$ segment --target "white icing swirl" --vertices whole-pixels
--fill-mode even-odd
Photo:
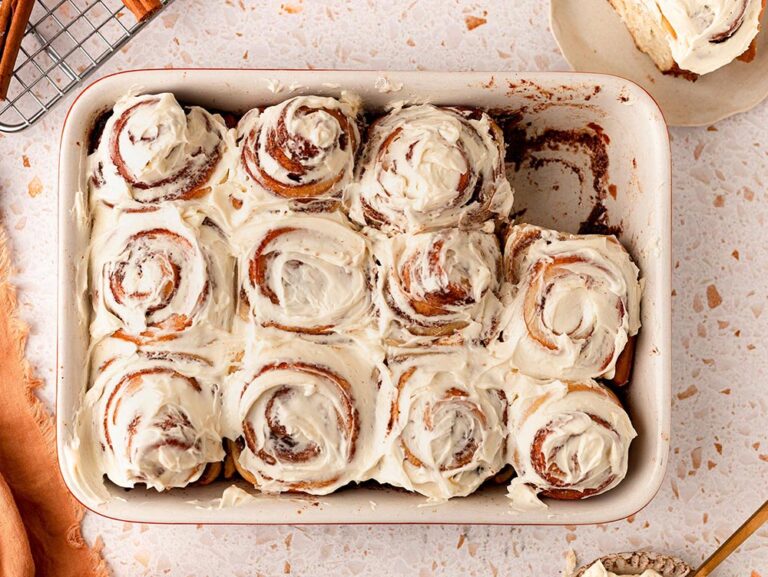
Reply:
[[[300,215],[264,219],[243,229],[238,236],[240,283],[251,315],[259,325],[293,332],[318,335],[362,329],[370,323],[372,310],[371,293],[372,284],[371,273],[372,261],[367,239],[344,224],[329,218]]]
[[[349,483],[375,478],[439,500],[470,494],[515,455],[519,486],[529,493],[571,490],[583,496],[612,488],[626,474],[626,448],[635,432],[617,401],[596,383],[533,382],[509,370],[508,362],[535,375],[563,378],[612,377],[619,354],[639,328],[639,272],[618,242],[608,237],[577,237],[525,226],[513,228],[502,259],[492,220],[509,216],[513,194],[503,172],[504,147],[500,130],[485,113],[424,105],[397,110],[374,123],[360,182],[351,183],[359,137],[356,105],[327,98],[299,97],[248,115],[240,122],[239,147],[221,119],[200,109],[182,109],[170,94],[123,98],[116,106],[97,151],[91,158],[92,225],[87,280],[92,299],[91,364],[96,372],[78,421],[83,458],[74,464],[80,474],[127,487],[140,483],[159,490],[205,482],[224,456],[219,426],[236,455],[238,472],[262,491],[327,494]],[[554,487],[514,450],[533,442],[543,423],[553,424],[543,442],[548,475],[561,470]],[[345,199],[358,222],[373,226],[357,233],[341,213],[310,215],[308,211],[331,211],[346,186]],[[490,356],[485,349],[503,327],[504,340]],[[199,198],[210,187],[214,193],[193,202],[156,204],[162,201]],[[445,345],[443,350],[419,354],[413,347]],[[237,291],[246,323],[234,318]],[[218,385],[225,381],[225,406],[220,408]],[[383,361],[382,345],[391,347],[389,369]],[[507,420],[510,402],[514,408],[514,425]]]
[[[626,476],[630,443],[637,435],[620,402],[610,390],[594,381],[588,380],[580,382],[538,381],[517,374],[512,381],[510,395],[514,395],[510,420],[510,458],[518,476],[512,484],[528,484],[545,496],[558,499],[579,499],[603,493],[618,485]]]
[[[392,389],[380,380],[386,376],[370,350],[363,350],[352,344],[320,345],[296,338],[287,343],[262,347],[245,363],[247,367],[231,376],[225,396],[226,437],[239,440],[234,444],[237,467],[240,473],[262,491],[269,493],[297,491],[320,495],[329,493],[347,484],[367,479],[380,454],[378,436],[382,426],[376,426],[379,391]]]
[[[748,50],[760,29],[760,16],[763,9],[763,0],[641,0],[657,21],[667,32],[666,39],[670,47],[673,58],[680,68],[699,74],[706,74],[728,64]]]
[[[355,158],[360,141],[356,107],[330,97],[297,96],[262,111],[253,110],[244,116],[238,127],[239,148],[237,178],[247,186],[240,199],[252,210],[287,208],[317,210],[339,198],[343,189],[353,176]]]
[[[594,235],[579,236],[563,234],[528,225],[512,227],[505,246],[505,274],[513,286],[514,296],[509,304],[509,320],[503,331],[503,341],[493,347],[497,354],[511,360],[514,367],[527,374],[542,378],[584,379],[602,377],[613,378],[618,359],[631,337],[638,332],[640,325],[639,313],[641,286],[638,280],[639,272],[626,251],[614,237]]]
[[[226,239],[215,225],[197,212],[185,218],[172,206],[143,208],[137,211],[100,211],[90,247],[90,262],[91,292],[94,314],[91,325],[91,337],[95,340],[107,335],[114,335],[138,342],[158,341],[173,338],[194,327],[229,329],[233,310],[232,277],[233,262]]]
[[[421,105],[396,110],[374,122],[369,129],[368,140],[362,160],[359,181],[346,188],[345,195],[351,218],[362,224],[367,224],[387,232],[418,232],[426,229],[450,226],[471,227],[493,217],[506,218],[512,206],[512,190],[504,174],[504,145],[502,131],[487,114],[477,111]]]
[[[132,487],[139,483],[160,491],[172,488],[184,487],[200,478],[208,463],[219,463],[224,457],[219,427],[220,404],[216,387],[205,378],[211,367],[203,358],[190,355],[140,351],[131,356],[110,358],[96,368],[97,376],[84,401],[84,418],[89,419],[94,431],[95,442],[90,447],[97,452],[93,461],[98,464],[98,469],[114,483],[122,487]]]
[[[415,491],[436,500],[468,495],[476,490],[484,480],[497,473],[504,465],[504,446],[506,431],[507,402],[499,372],[485,368],[475,361],[470,361],[468,351],[448,353],[412,355],[393,359],[389,362],[396,391],[387,427],[388,449],[375,478],[380,481]]]
[[[496,236],[478,231],[464,231],[457,229],[446,229],[440,231],[398,236],[380,240],[375,246],[375,254],[380,264],[379,283],[377,294],[380,331],[387,343],[410,346],[433,343],[448,344],[474,343],[487,344],[498,335],[502,306],[500,299],[501,253]]]
[[[209,183],[223,180],[220,161],[226,150],[231,147],[233,139],[220,116],[214,115],[199,107],[183,108],[169,92],[164,94],[137,96],[127,95],[117,102],[104,128],[98,148],[89,160],[90,172],[89,184],[93,200],[100,200],[112,206],[124,206],[178,200],[189,200],[206,194],[210,188]]]

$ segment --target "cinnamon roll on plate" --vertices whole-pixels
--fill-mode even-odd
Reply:
[[[97,149],[89,160],[89,175],[88,186],[92,201],[101,201],[111,206],[132,206],[154,204],[172,201],[187,201],[204,196],[210,192],[212,186],[226,179],[226,174],[221,161],[226,151],[234,145],[233,138],[220,115],[212,114],[200,107],[182,107],[171,93],[139,96],[127,95],[115,104],[112,115],[106,123]]]
[[[374,248],[379,267],[377,298],[380,331],[386,344],[400,346],[451,345],[463,344],[488,345],[498,334],[504,310],[501,301],[501,253],[497,238],[492,234],[473,230],[445,229],[411,235],[399,235],[378,241]]]
[[[210,361],[194,354],[138,350],[126,357],[108,350],[97,351],[94,381],[85,398],[82,417],[90,426],[94,441],[89,445],[96,454],[92,457],[99,470],[118,486],[129,488],[142,484],[159,491],[187,486],[203,477],[214,478],[225,456],[219,429],[221,408],[216,373]]]
[[[710,73],[738,59],[749,63],[755,56],[755,39],[760,30],[760,18],[765,5],[765,0],[609,0],[629,29],[638,48],[647,54],[662,72],[694,79],[699,75]]]
[[[576,380],[602,377],[623,385],[629,378],[634,340],[640,326],[641,283],[638,279],[639,271],[622,245],[612,236],[590,235],[569,235],[529,225],[512,226],[505,244],[504,255],[505,276],[512,287],[512,296],[508,305],[510,315],[499,342],[493,345],[494,351],[522,372],[535,377]]]
[[[586,498],[606,492],[620,483],[627,474],[629,444],[637,435],[626,412],[617,397],[607,388],[591,380],[575,382],[559,381],[538,381],[518,374],[513,388],[515,396],[511,406],[509,443],[510,447],[510,460],[518,475],[510,484],[511,498],[524,498],[526,488],[545,497],[570,500]]]
[[[372,316],[373,263],[369,243],[366,238],[352,229],[341,219],[317,216],[297,215],[266,217],[243,228],[237,236],[239,259],[240,312],[255,322],[258,326],[307,335],[324,335],[360,332],[369,326]]]
[[[197,212],[184,215],[171,206],[152,206],[139,209],[98,211],[90,249],[90,288],[93,311],[90,336],[95,341],[110,335],[142,344],[172,340],[199,328],[204,332],[229,329],[234,308],[233,279],[234,260],[222,231],[209,219]]]
[[[334,210],[339,206],[342,191],[353,177],[356,157],[361,140],[359,125],[359,106],[355,101],[316,96],[297,96],[262,110],[253,109],[241,119],[237,129],[238,147],[234,162],[234,185],[221,190],[228,198],[220,202],[229,203],[232,211],[242,213],[233,220],[242,222],[257,212],[293,210],[315,212]]]
[[[386,418],[388,404],[379,399],[392,389],[374,354],[351,343],[319,344],[295,338],[282,344],[264,345],[245,362],[245,368],[230,376],[225,395],[224,428],[226,437],[235,440],[229,444],[241,476],[265,493],[300,492],[318,495],[328,494],[350,483],[367,480],[381,453],[381,421]]]
[[[420,105],[397,109],[378,119],[369,127],[366,146],[359,164],[359,179],[345,190],[345,199],[351,218],[361,224],[377,228],[388,234],[407,232],[412,233],[435,228],[457,226],[464,228],[475,227],[492,218],[506,219],[511,209],[513,194],[504,172],[505,147],[501,130],[492,118],[481,111],[472,109],[442,108],[430,105]]]
[[[403,355],[389,360],[393,383],[396,389],[386,427],[387,447],[385,456],[375,475],[376,480],[417,492],[434,500],[442,500],[468,495],[504,467],[507,414],[507,398],[503,389],[503,370],[482,364],[465,350],[445,353]]]

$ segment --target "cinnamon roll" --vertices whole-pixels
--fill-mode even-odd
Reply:
[[[90,248],[90,285],[94,313],[91,328],[91,337],[95,340],[107,335],[117,336],[140,344],[174,339],[198,326],[208,331],[216,329],[228,330],[234,310],[232,273],[234,261],[222,232],[213,222],[196,213],[185,218],[171,206],[121,211],[102,211]]]
[[[760,19],[765,4],[764,0],[689,0],[685,2],[678,0],[610,0],[611,4],[623,19],[640,50],[649,55],[661,71],[694,79],[699,75],[710,73],[737,59],[751,61],[755,54],[755,39],[760,30]]]
[[[171,93],[153,95],[127,96],[119,100],[105,126],[97,149],[90,159],[89,187],[92,199],[102,201],[111,206],[125,206],[187,200],[203,196],[209,192],[212,184],[223,179],[221,158],[233,141],[220,115],[213,115],[199,107],[182,107]]]
[[[247,187],[244,193],[235,202],[247,202],[252,210],[283,208],[317,211],[336,207],[343,189],[353,176],[355,160],[360,141],[357,107],[352,103],[329,97],[309,96],[298,96],[262,110],[252,110],[239,122],[238,175]]]
[[[503,309],[500,298],[501,251],[495,235],[477,231],[465,231],[458,229],[446,229],[438,231],[396,236],[377,243],[375,251],[380,266],[378,295],[379,323],[386,343],[395,345],[454,344],[469,343],[486,345],[498,335]]]
[[[196,355],[138,351],[130,356],[109,358],[96,367],[96,377],[83,405],[93,427],[95,458],[101,472],[117,485],[128,488],[140,483],[159,491],[186,486],[205,476],[216,477],[207,467],[217,468],[225,455],[219,430],[220,402],[216,384],[211,381],[211,365],[207,360]]]
[[[420,105],[395,110],[375,121],[369,128],[367,144],[361,160],[359,180],[344,191],[351,218],[358,222],[380,229],[386,233],[415,232],[433,228],[457,226],[467,229],[494,217],[506,218],[511,210],[513,193],[504,173],[505,147],[501,130],[488,115],[478,110],[436,107],[431,105]]]
[[[308,335],[322,335],[360,330],[368,325],[371,316],[372,260],[367,240],[342,222],[329,218],[301,215],[264,219],[243,229],[238,236],[242,306],[258,325]]]
[[[390,361],[393,382],[396,388],[387,425],[387,452],[375,477],[379,481],[406,488],[436,500],[469,495],[487,479],[499,472],[505,464],[504,446],[506,434],[507,402],[498,373],[470,360],[466,352],[419,354],[398,357]]]
[[[518,475],[512,482],[512,493],[516,485],[528,485],[543,496],[566,500],[581,499],[606,492],[620,483],[626,477],[630,443],[637,435],[626,412],[617,398],[609,389],[591,380],[576,382],[555,381],[541,382],[519,376],[523,383],[515,389],[516,397],[511,406],[510,443],[511,461]]]
[[[628,372],[617,373],[616,368],[621,354],[632,355],[632,336],[637,335],[640,325],[639,311],[641,292],[638,269],[626,251],[613,236],[589,235],[579,236],[556,232],[528,225],[513,226],[506,241],[504,255],[505,276],[512,286],[514,295],[509,304],[510,317],[502,333],[502,340],[494,345],[494,350],[524,373],[542,378],[582,379],[604,377],[622,384],[629,378]],[[623,361],[619,366],[628,367]]]
[[[383,375],[368,351],[364,351],[351,344],[320,345],[297,338],[281,345],[265,346],[256,353],[244,369],[231,376],[225,397],[226,436],[231,439],[237,468],[243,477],[265,493],[301,492],[319,495],[327,494],[349,483],[365,480],[379,457],[376,420],[377,403]]]

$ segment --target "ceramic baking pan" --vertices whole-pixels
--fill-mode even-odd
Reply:
[[[57,427],[61,470],[72,493],[89,508],[108,517],[139,522],[192,523],[402,523],[575,524],[609,522],[637,512],[653,498],[663,479],[669,450],[671,329],[670,210],[670,157],[666,126],[659,109],[645,91],[628,81],[605,75],[569,73],[457,73],[348,71],[206,70],[149,70],[120,73],[97,81],[81,93],[68,114],[61,139],[59,186],[59,264],[57,398]],[[128,491],[108,484],[111,497],[103,503],[87,487],[102,480],[82,478],[72,473],[78,450],[65,450],[72,438],[74,420],[86,386],[87,320],[81,316],[76,287],[77,271],[83,264],[87,233],[78,226],[76,202],[83,185],[83,161],[87,152],[87,135],[97,116],[129,90],[148,92],[172,91],[182,102],[238,113],[300,94],[339,95],[343,89],[360,95],[370,111],[382,110],[397,101],[477,106],[501,113],[510,149],[508,174],[516,190],[515,210],[519,220],[575,232],[580,228],[614,230],[636,260],[645,279],[641,332],[637,344],[633,380],[623,397],[639,435],[631,447],[629,474],[619,487],[601,496],[574,502],[549,501],[547,510],[516,512],[509,505],[504,485],[483,488],[471,496],[441,504],[427,503],[424,497],[377,487],[350,488],[321,498],[293,496],[256,496],[236,506],[217,507],[225,484],[159,493],[137,489]]]

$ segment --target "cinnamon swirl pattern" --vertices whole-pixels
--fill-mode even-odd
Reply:
[[[103,233],[95,238],[91,250],[91,293],[94,312],[90,334],[94,340],[111,334],[139,344],[174,339],[195,327],[228,330],[233,315],[232,278],[233,261],[226,240],[215,224],[199,215],[186,220],[172,207],[152,207],[136,211],[110,213],[100,225]]]
[[[351,217],[361,224],[365,224],[389,233],[407,232],[411,233],[433,228],[456,226],[464,228],[474,227],[491,218],[506,218],[511,210],[513,193],[504,173],[504,142],[501,130],[489,116],[481,111],[420,105],[395,110],[374,122],[369,128],[368,139],[360,164],[360,179],[348,187],[345,193]]]
[[[237,123],[196,108],[182,108],[170,94],[125,97],[117,103],[88,166],[89,186],[78,199],[91,239],[80,275],[85,317],[90,319],[89,384],[74,444],[89,445],[74,474],[94,477],[89,486],[104,499],[115,493],[102,483],[105,475],[122,488],[142,484],[160,491],[239,475],[261,492],[324,495],[351,484],[374,480],[439,500],[468,496],[491,478],[498,485],[517,472],[510,489],[542,507],[535,494],[561,499],[583,498],[608,490],[624,479],[633,427],[614,394],[591,379],[627,383],[639,317],[639,271],[615,237],[569,235],[528,225],[508,226],[513,193],[504,173],[505,146],[500,129],[489,115],[477,110],[424,105],[399,108],[373,121],[363,143],[360,131],[363,114],[354,100],[304,95],[249,112]]]
[[[343,189],[352,179],[356,154],[360,143],[357,110],[354,104],[329,97],[298,96],[262,110],[254,109],[243,117],[238,127],[238,178],[245,183],[246,192],[239,198],[256,210],[288,209],[318,211],[337,207]]]
[[[98,148],[90,160],[91,171],[89,185],[92,199],[102,201],[112,206],[126,206],[188,200],[201,197],[210,192],[211,184],[223,179],[224,175],[220,174],[222,156],[232,143],[222,119],[199,107],[183,108],[171,93],[153,95],[126,96],[116,104],[102,134]]]
[[[286,344],[264,348],[255,355],[252,364],[232,376],[226,395],[226,435],[232,439],[236,465],[242,476],[264,492],[302,492],[320,495],[329,493],[349,483],[366,479],[376,460],[375,440],[380,429],[376,424],[377,397],[382,386],[379,366],[353,345],[318,345],[297,338]]]
[[[436,500],[468,495],[476,490],[483,481],[496,474],[504,465],[504,446],[506,435],[507,401],[496,375],[471,362],[465,354],[456,352],[444,354],[419,354],[396,358],[391,361],[393,383],[396,388],[387,426],[388,448],[379,470],[375,476],[377,480],[405,488]]]
[[[404,346],[435,344],[488,344],[497,336],[503,310],[500,298],[501,253],[496,236],[478,231],[465,231],[458,229],[446,229],[440,231],[398,236],[380,241],[375,249],[380,266],[378,300],[380,330],[386,343]]]
[[[302,215],[266,219],[243,230],[240,236],[240,284],[244,307],[259,326],[308,335],[323,335],[361,330],[370,323],[372,312],[371,290],[372,286],[372,262],[368,241],[345,224],[329,218]]]
[[[512,490],[518,485],[529,485],[543,496],[565,500],[581,499],[600,494],[614,487],[623,480],[627,472],[629,446],[636,433],[627,414],[614,394],[607,388],[591,380],[576,382],[555,381],[541,382],[518,376],[523,382],[516,389],[517,398],[512,404],[510,432],[511,461],[519,476],[512,481]]]
[[[614,237],[594,235],[582,236],[569,235],[528,225],[512,227],[505,246],[505,275],[513,287],[514,296],[510,304],[510,318],[503,331],[503,342],[498,343],[495,350],[521,372],[540,378],[582,379],[602,377],[614,378],[618,359],[640,327],[639,310],[641,288],[638,278],[639,272],[626,251]],[[622,375],[625,382],[629,375]]]
[[[220,404],[216,385],[205,377],[211,366],[204,358],[191,355],[140,351],[128,357],[112,357],[99,367],[92,387],[87,393],[84,406],[91,423],[96,441],[92,447],[98,453],[95,457],[101,471],[116,485],[126,488],[141,484],[159,491],[185,486],[201,478],[209,465],[220,463],[225,457],[219,430]]]

